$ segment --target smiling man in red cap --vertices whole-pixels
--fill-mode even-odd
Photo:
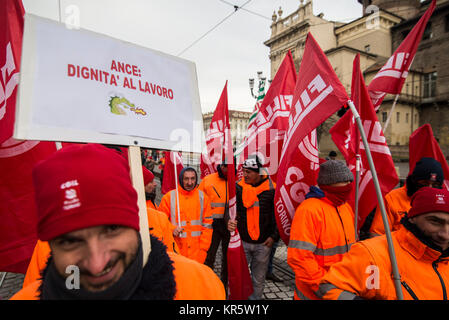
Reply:
[[[33,176],[38,218],[38,236],[40,240],[49,242],[52,253],[42,274],[42,280],[35,281],[17,293],[12,299],[40,299],[44,300],[61,299],[141,299],[225,299],[224,287],[218,277],[208,268],[174,253],[168,252],[165,246],[155,237],[151,237],[151,250],[147,264],[143,266],[143,253],[139,230],[139,221],[137,201],[137,194],[132,185],[127,161],[117,153],[103,146],[94,144],[72,146],[61,149],[46,160],[39,163],[33,170]]]
[[[411,200],[411,208],[401,222],[401,228],[392,234],[404,299],[425,300],[447,300],[449,286],[449,191],[428,187],[422,187],[413,196]],[[391,300],[396,299],[395,287],[391,276],[392,272],[386,236],[384,235],[356,243],[342,261],[333,265],[320,284],[320,295],[326,299],[370,299]]]

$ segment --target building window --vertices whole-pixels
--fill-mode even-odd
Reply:
[[[432,38],[432,23],[430,22],[429,21],[424,31],[423,36],[423,40],[427,40]]]
[[[387,112],[382,112],[382,122],[386,122],[387,118]]]
[[[396,115],[396,122],[399,123],[400,121],[400,112],[397,112]]]
[[[433,73],[426,74],[424,75],[423,88],[423,98],[426,98],[435,97],[436,93],[436,88],[437,72],[431,72]]]

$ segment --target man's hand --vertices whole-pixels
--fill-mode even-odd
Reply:
[[[237,227],[237,220],[229,220],[228,223],[228,231],[230,232],[234,232]]]
[[[178,226],[179,227],[176,227],[173,231],[173,235],[174,237],[178,237],[183,231],[183,228],[182,228]]]
[[[272,247],[272,246],[274,242],[274,240],[270,237],[268,237],[263,244],[264,245],[268,247]]]

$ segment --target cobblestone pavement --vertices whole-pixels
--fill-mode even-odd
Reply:
[[[266,279],[264,291],[264,299],[269,300],[289,300],[293,299],[294,277],[293,273],[287,263],[287,248],[284,243],[280,241],[273,260],[273,273],[283,281],[281,282],[274,282]],[[6,300],[13,296],[18,291],[22,288],[24,274],[0,272],[0,300]],[[220,275],[221,250],[219,249],[217,253],[214,269],[218,276]],[[158,191],[156,199],[156,203],[159,203],[161,199],[160,186],[158,186]],[[158,184],[160,184],[159,179],[156,177]]]

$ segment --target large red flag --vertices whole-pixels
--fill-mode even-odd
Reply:
[[[438,143],[435,138],[430,124],[425,124],[413,132],[409,139],[409,166],[410,170],[409,173],[410,175],[413,171],[417,162],[424,157],[430,157],[435,159],[440,162],[442,166],[445,179],[444,180],[444,185],[447,190],[449,190],[449,166],[444,155],[441,150]]]
[[[24,9],[21,0],[3,0],[0,9],[0,102],[0,144],[9,139],[13,133],[15,114],[15,104],[17,91],[17,87],[19,80],[20,63],[22,42]]]
[[[237,228],[231,235],[227,253],[228,269],[228,277],[229,299],[232,300],[246,300],[252,294],[253,290],[252,283],[246,258],[239,234]],[[229,167],[232,168],[234,164],[234,160],[233,147],[230,128],[227,98],[227,82],[219,101],[222,101],[224,109],[223,111],[224,139],[222,147],[224,158]],[[229,217],[232,221],[236,219],[236,197],[235,170],[229,169],[227,171],[227,180],[229,200]]]
[[[351,98],[355,106],[359,113],[370,148],[373,161],[375,165],[382,193],[384,195],[393,189],[398,184],[398,179],[390,151],[387,144],[366,87],[362,73],[360,69],[360,56],[358,53],[354,60],[352,81]],[[347,111],[345,115],[331,128],[330,132],[333,140],[346,160],[348,166],[356,178],[356,157],[360,154],[361,164],[358,200],[359,198],[358,220],[357,227],[360,228],[368,215],[377,205],[378,201],[376,195],[375,188],[364,147],[353,116],[351,112]],[[352,193],[350,202],[353,208],[355,204],[355,192],[356,188],[354,187]]]
[[[296,71],[291,53],[288,51],[273,80],[267,93],[264,98],[254,119],[248,127],[246,139],[244,142],[243,149],[239,156],[239,163],[243,163],[246,158],[253,153],[257,153],[272,180],[276,181],[280,157],[285,134],[288,128],[288,119],[290,112],[292,100],[296,82]]]
[[[201,178],[217,171],[217,165],[221,164],[223,159],[223,150],[225,133],[226,121],[229,123],[227,92],[227,80],[226,82],[218,103],[213,115],[210,126],[206,134],[206,138],[207,154],[201,154]]]
[[[164,171],[162,184],[161,191],[162,194],[165,194],[171,190],[176,189],[176,182],[181,171],[184,167],[182,161],[182,155],[178,152],[173,152],[165,151],[165,156],[164,154],[165,160]],[[176,164],[176,175],[175,172],[175,162]]]
[[[309,33],[307,37],[304,53],[297,79],[289,121],[289,126],[284,141],[278,174],[275,198],[275,214],[280,234],[284,242],[288,244],[291,223],[297,206],[304,200],[306,194],[309,190],[309,186],[316,183],[316,172],[319,164],[318,153],[314,131],[318,126],[334,113],[338,111],[349,99],[344,89],[327,58],[311,34]]]
[[[371,81],[368,87],[368,90],[375,109],[377,111],[387,93],[392,94],[400,94],[404,83],[407,76],[426,26],[436,6],[436,0],[433,0],[429,7],[421,18],[387,62]]]

